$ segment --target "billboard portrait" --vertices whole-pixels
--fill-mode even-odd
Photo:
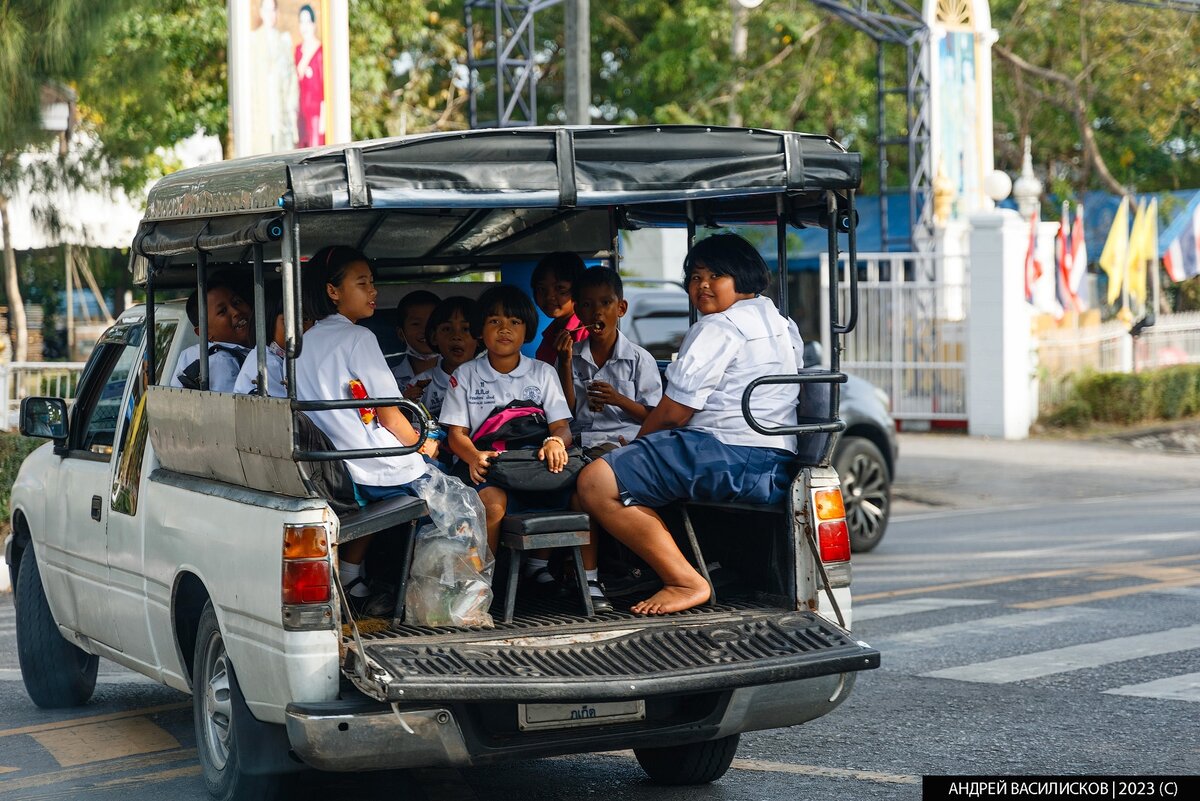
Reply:
[[[249,0],[232,21],[249,34],[243,38],[247,45],[243,50],[245,69],[239,69],[234,80],[243,85],[231,88],[231,95],[245,98],[245,125],[235,127],[235,138],[247,140],[235,142],[238,155],[262,154],[324,145],[329,139],[329,101],[333,95],[328,47],[324,44],[330,32],[329,5],[337,0]]]

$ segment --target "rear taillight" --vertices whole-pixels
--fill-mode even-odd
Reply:
[[[285,628],[292,630],[327,628],[332,625],[332,569],[328,529],[323,525],[289,524],[284,527],[282,549],[281,595]]]
[[[816,525],[818,549],[831,588],[846,587],[850,586],[850,570],[851,548],[843,498],[840,488],[821,488],[812,491],[812,502]]]

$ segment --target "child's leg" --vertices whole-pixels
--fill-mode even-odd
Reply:
[[[507,510],[507,494],[505,490],[496,486],[488,486],[479,491],[480,499],[484,506],[486,519],[488,546],[494,558],[497,553],[500,537],[500,527]]]
[[[369,594],[363,574],[362,563],[373,535],[368,535],[338,546],[339,581],[350,596],[362,598]]]

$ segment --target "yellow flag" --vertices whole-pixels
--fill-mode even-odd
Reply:
[[[1123,197],[1120,203],[1098,262],[1107,275],[1107,305],[1114,305],[1120,297],[1125,275],[1126,256],[1129,240],[1128,198]]]
[[[1148,239],[1150,234],[1147,224],[1150,219],[1147,203],[1140,202],[1135,216],[1127,252],[1126,269],[1128,292],[1131,306],[1139,311],[1144,309],[1146,301],[1147,273],[1146,264],[1149,243]]]

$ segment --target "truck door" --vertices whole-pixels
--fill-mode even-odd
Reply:
[[[107,524],[114,438],[123,415],[127,381],[138,360],[139,343],[128,344],[129,326],[117,326],[103,336],[85,370],[71,417],[67,449],[60,468],[59,498],[49,504],[44,552],[39,554],[44,564],[43,572],[49,593],[61,591],[73,607],[77,632],[120,651],[121,647],[120,629],[112,612],[107,553]]]
[[[139,495],[144,480],[150,471],[147,453],[148,428],[145,413],[145,392],[147,384],[144,370],[140,369],[130,384],[125,404],[128,414],[122,422],[114,454],[112,479],[106,497],[110,512],[107,522],[107,558],[109,570],[110,601],[113,615],[122,625],[123,654],[131,661],[156,670],[161,663],[152,643],[148,618],[145,560],[145,515],[139,515]],[[155,374],[152,383],[160,383],[178,324],[174,319],[155,323]],[[140,366],[145,352],[140,350],[138,356]]]

